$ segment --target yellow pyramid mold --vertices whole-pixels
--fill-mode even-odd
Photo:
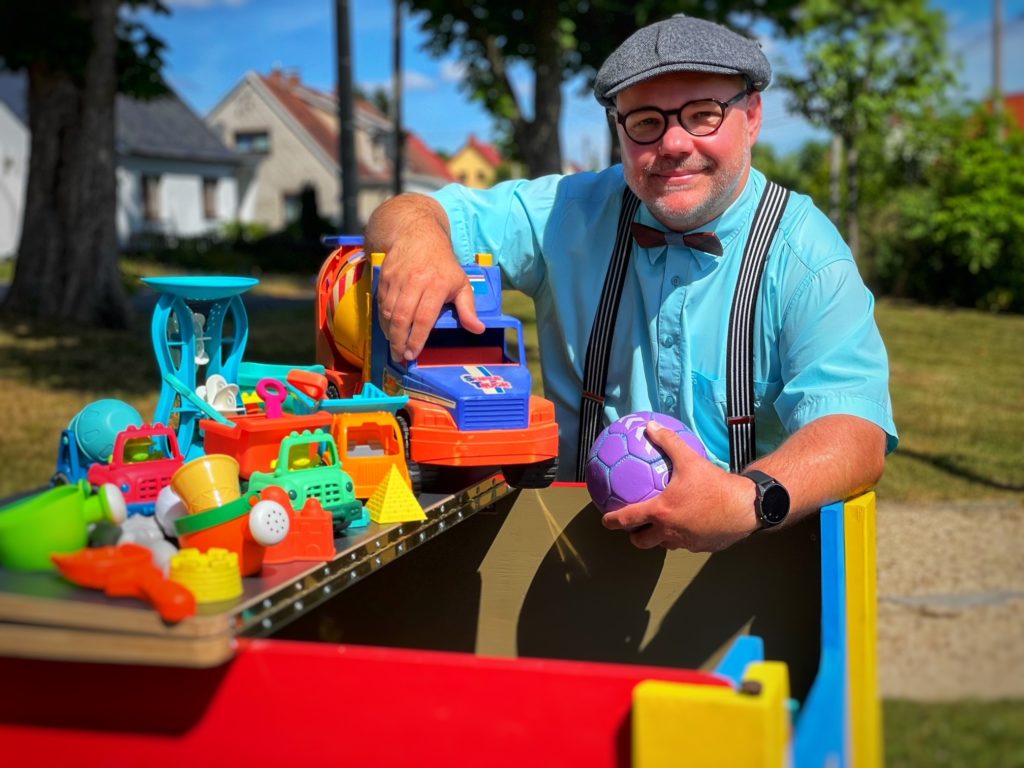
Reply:
[[[379,524],[422,521],[427,519],[423,509],[395,466],[391,466],[388,474],[376,488],[365,505],[373,522]]]

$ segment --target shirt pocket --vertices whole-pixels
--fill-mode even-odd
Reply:
[[[725,378],[713,378],[694,370],[692,374],[693,390],[693,414],[695,427],[707,450],[727,466],[729,462],[729,442],[726,421],[727,397],[727,382]],[[781,382],[766,382],[754,380],[754,393],[755,425],[759,455],[771,449],[762,446],[776,447],[781,442],[782,430],[772,404],[781,390]]]

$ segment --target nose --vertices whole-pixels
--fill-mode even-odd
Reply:
[[[659,153],[663,155],[683,155],[692,153],[694,147],[693,136],[683,128],[677,119],[673,118],[669,122],[668,127],[659,144]]]

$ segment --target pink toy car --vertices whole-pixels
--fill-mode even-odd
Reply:
[[[127,503],[128,514],[153,515],[157,496],[161,490],[169,484],[171,477],[184,462],[174,432],[167,426],[159,424],[149,426],[129,427],[118,434],[112,454],[107,464],[93,464],[88,471],[87,478],[89,483],[97,486],[111,482],[120,489]]]

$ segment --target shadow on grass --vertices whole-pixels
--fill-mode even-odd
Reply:
[[[922,463],[927,464],[944,473],[993,489],[1005,491],[1018,492],[1024,491],[1024,483],[1011,483],[984,476],[957,464],[946,455],[934,455],[900,447],[898,453],[900,457],[906,457]]]
[[[116,391],[128,396],[148,394],[159,388],[160,376],[150,337],[150,311],[138,311],[128,330],[90,329],[17,320],[7,316],[0,317],[0,370],[5,378],[25,381],[57,391]],[[243,359],[261,362],[307,365],[315,362],[315,341],[312,302],[305,300],[254,297],[246,303],[250,331]]]

